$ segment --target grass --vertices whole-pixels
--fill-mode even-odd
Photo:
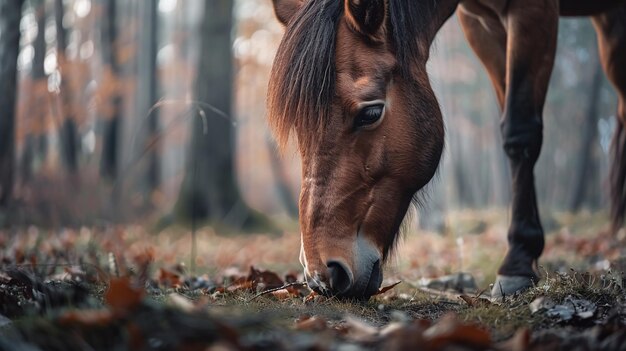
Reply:
[[[534,331],[574,328],[584,330],[615,318],[626,325],[622,311],[626,306],[623,273],[606,269],[606,263],[617,268],[624,256],[624,238],[611,238],[604,233],[603,215],[583,214],[577,216],[555,214],[556,229],[546,235],[547,243],[542,263],[543,279],[536,288],[502,302],[468,304],[452,292],[432,294],[420,288],[421,278],[438,276],[463,271],[473,275],[480,289],[487,290],[506,247],[506,216],[501,210],[459,214],[449,222],[447,234],[418,232],[414,227],[400,244],[395,257],[386,268],[386,284],[398,281],[404,282],[387,293],[365,301],[349,301],[319,297],[307,302],[302,297],[280,298],[268,295],[253,299],[255,294],[249,290],[221,293],[214,290],[190,289],[183,284],[175,288],[164,286],[157,276],[160,268],[176,271],[183,277],[204,277],[217,283],[231,276],[245,275],[250,265],[284,274],[291,272],[301,280],[301,269],[297,259],[300,245],[298,232],[288,231],[281,235],[220,235],[209,227],[198,229],[198,254],[195,273],[189,271],[190,234],[180,228],[173,227],[159,233],[152,233],[143,226],[85,228],[54,231],[31,227],[16,233],[0,232],[0,258],[5,269],[16,264],[43,279],[67,281],[73,279],[70,267],[81,268],[85,276],[128,274],[148,277],[153,287],[148,290],[147,314],[163,314],[166,309],[203,311],[217,320],[234,321],[243,333],[275,334],[294,333],[299,321],[311,315],[326,321],[326,325],[339,330],[352,320],[357,320],[376,328],[384,328],[392,323],[419,320],[434,321],[449,313],[455,313],[460,321],[478,325],[488,330],[494,340],[506,340],[522,327]],[[81,304],[67,304],[54,309],[39,309],[35,306],[30,312],[10,316],[23,335],[65,335],[62,331],[52,330],[54,316],[73,309],[103,308],[106,285],[90,283],[88,287],[88,301]],[[532,313],[528,305],[542,295],[560,304],[570,296],[591,301],[599,308],[592,319],[559,320],[542,312]],[[45,282],[50,289],[70,289],[72,284],[54,287],[54,282]],[[120,329],[105,330],[103,335],[119,335]],[[32,303],[33,297],[19,296],[21,303]],[[143,261],[150,263],[146,272],[142,273]]]

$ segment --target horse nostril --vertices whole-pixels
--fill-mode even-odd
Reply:
[[[353,285],[353,275],[349,268],[343,263],[338,261],[331,260],[327,262],[328,271],[330,279],[330,286],[334,293],[339,295],[347,293],[351,289]]]

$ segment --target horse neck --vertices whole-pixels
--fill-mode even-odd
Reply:
[[[434,18],[431,25],[431,29],[427,39],[428,40],[429,48],[433,41],[435,36],[445,23],[453,14],[461,1],[462,0],[433,0],[437,2],[434,12]]]

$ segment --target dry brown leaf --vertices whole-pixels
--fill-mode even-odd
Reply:
[[[149,266],[154,260],[156,254],[155,249],[154,247],[146,247],[141,251],[137,253],[132,257],[132,262],[133,260],[134,264],[141,268],[142,267]]]
[[[227,280],[236,280],[241,278],[245,276],[245,274],[237,267],[227,267],[222,273],[222,277]]]
[[[283,300],[291,298],[295,295],[293,293],[287,289],[279,289],[281,290],[273,291],[271,294],[276,298],[280,300]]]
[[[100,327],[108,325],[113,322],[114,318],[112,311],[108,310],[85,310],[81,311],[69,311],[61,315],[57,320],[59,324],[64,325],[78,325],[88,327]]]
[[[392,289],[396,286],[402,282],[403,281],[399,281],[395,283],[385,287],[381,287],[377,292],[373,294],[373,296],[380,295],[385,293]]]
[[[517,331],[514,336],[510,338],[510,339],[500,343],[497,345],[498,349],[510,351],[522,351],[527,350],[529,345],[530,339],[530,331],[525,328]]]
[[[348,317],[345,322],[339,327],[337,329],[340,333],[355,341],[360,342],[369,342],[374,341],[378,334],[378,330],[376,327],[372,326],[361,320],[354,317]]]
[[[253,288],[256,290],[259,285],[264,289],[276,288],[284,285],[283,281],[276,273],[269,271],[263,271],[255,268],[252,265],[247,279],[253,282]]]
[[[285,283],[293,283],[299,281],[298,276],[298,274],[294,272],[290,272],[286,274],[284,279]]]
[[[24,249],[20,247],[16,247],[14,250],[13,258],[14,256],[14,262],[18,264],[22,264],[24,262],[25,258],[25,256]]]
[[[461,323],[454,314],[448,314],[443,317],[435,324],[426,330],[423,335],[425,339],[429,341],[435,350],[450,344],[457,344],[483,348],[488,348],[491,344],[490,334],[486,331],[473,325],[466,325]]]
[[[317,316],[304,315],[296,320],[295,329],[303,331],[318,331],[316,332],[322,331],[328,329],[328,325],[326,320],[323,317]]]
[[[480,296],[471,296],[464,294],[459,296],[463,301],[467,303],[468,306],[473,307],[484,307],[492,305],[492,303],[489,299],[478,297]]]
[[[310,291],[312,292],[304,298],[304,302],[306,303],[310,303],[315,302],[321,299],[324,299],[324,296],[321,295],[314,291]]]
[[[112,278],[109,283],[109,287],[105,293],[104,298],[106,304],[110,306],[113,311],[117,313],[125,314],[139,306],[144,296],[145,292],[142,288],[132,286],[131,282],[129,277],[123,277],[119,278]]]
[[[176,288],[180,287],[183,283],[183,279],[179,273],[163,268],[160,268],[158,272],[157,281],[162,285],[166,287],[171,287]]]
[[[252,281],[245,277],[241,277],[243,278],[236,279],[232,284],[225,288],[225,291],[233,293],[235,292],[252,291],[254,287],[253,281]]]
[[[306,283],[302,283],[304,284],[299,286],[297,285],[292,285],[287,287],[286,290],[293,296],[298,297],[303,296],[309,291],[310,291],[306,285]]]
[[[380,349],[389,350],[425,350],[427,344],[423,336],[424,331],[431,325],[429,321],[425,320],[416,320],[407,325],[400,323],[391,323],[380,331],[380,334],[384,339],[383,347]]]

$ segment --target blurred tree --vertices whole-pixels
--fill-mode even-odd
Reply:
[[[6,207],[12,195],[14,176],[15,138],[15,111],[17,86],[17,61],[20,45],[20,24],[23,0],[0,0],[0,110],[2,114],[0,121],[0,208]]]
[[[79,145],[77,141],[78,135],[77,126],[71,102],[71,93],[68,82],[70,73],[70,68],[68,64],[65,52],[67,47],[67,31],[63,23],[65,9],[63,0],[55,0],[54,4],[55,8],[56,41],[57,51],[57,63],[61,78],[59,89],[60,107],[57,111],[60,115],[62,122],[61,128],[59,130],[59,139],[61,155],[65,165],[71,173],[76,173],[78,167],[77,162],[78,149]]]
[[[142,182],[145,186],[147,193],[150,193],[158,188],[160,183],[160,175],[159,148],[156,142],[159,131],[158,109],[150,110],[157,101],[157,90],[158,86],[156,64],[158,44],[157,19],[157,7],[158,3],[155,1],[142,1],[140,5],[140,12],[142,26],[140,34],[140,38],[138,58],[139,62],[138,68],[139,72],[137,96],[138,116],[143,119],[147,115],[145,138],[143,148],[148,147],[147,160],[147,165]],[[141,123],[142,128],[145,123]]]
[[[200,52],[194,90],[197,112],[191,123],[191,145],[188,153],[185,176],[181,188],[175,211],[179,218],[193,220],[208,220],[225,224],[235,228],[251,228],[258,225],[259,217],[243,202],[236,182],[234,156],[234,139],[235,133],[231,113],[233,80],[232,54],[233,0],[213,0],[204,2],[204,9],[200,35]],[[223,112],[225,116],[217,111]]]
[[[582,140],[579,152],[578,163],[576,170],[574,187],[569,207],[570,211],[577,211],[582,207],[585,197],[586,191],[589,187],[588,185],[594,169],[592,155],[593,145],[596,141],[597,137],[597,129],[596,127],[599,116],[600,94],[602,86],[603,75],[602,68],[597,57],[593,64],[595,67],[593,73],[592,82],[589,88],[589,99],[582,130]]]
[[[118,82],[120,70],[117,58],[116,42],[117,38],[116,15],[116,0],[100,0],[102,7],[102,16],[100,16],[101,59],[104,67],[100,90],[103,107],[101,111],[103,141],[102,139],[102,153],[100,163],[100,173],[103,178],[113,181],[118,177],[118,147],[120,131],[121,117],[122,97],[119,90],[119,86]]]
[[[27,182],[31,179],[34,167],[42,164],[45,159],[47,151],[46,123],[45,119],[46,109],[48,107],[47,84],[47,77],[45,71],[44,65],[46,54],[45,26],[46,22],[46,9],[44,0],[32,0],[30,4],[35,15],[37,26],[37,33],[33,43],[34,54],[32,59],[31,78],[31,90],[27,98],[29,101],[25,117],[27,126],[25,143],[21,164],[21,173],[22,181]]]
[[[36,109],[37,137],[37,153],[38,161],[42,163],[45,160],[48,149],[48,142],[46,132],[46,110],[44,106],[48,106],[47,76],[45,68],[45,61],[47,53],[47,46],[45,37],[47,16],[46,0],[35,0],[33,3],[37,24],[37,34],[34,45],[35,50],[34,54],[32,72],[33,83],[35,84],[37,91],[35,98],[38,105]]]

